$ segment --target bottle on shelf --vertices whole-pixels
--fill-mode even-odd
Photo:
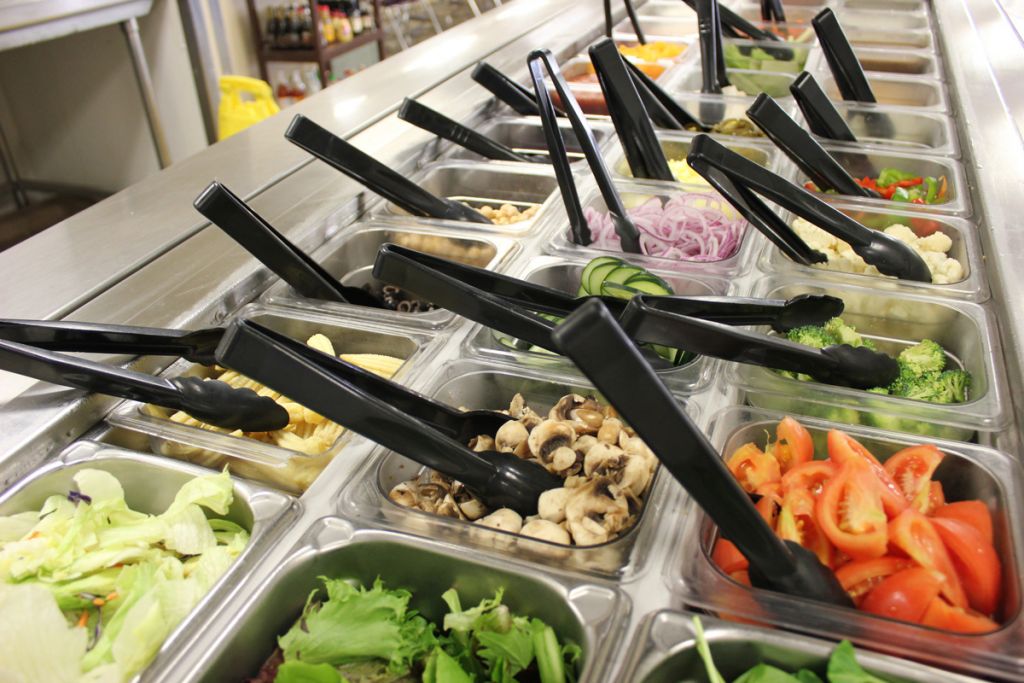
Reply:
[[[284,75],[280,75],[276,78],[277,84],[275,90],[275,96],[279,106],[283,109],[289,106],[295,102],[292,91],[287,79]]]
[[[302,71],[302,79],[306,87],[307,96],[310,96],[322,90],[322,87],[319,74],[319,67],[315,65],[311,65]]]
[[[299,15],[299,46],[305,49],[312,49],[314,46],[314,29],[310,6],[307,4],[303,4],[298,7]]]
[[[277,47],[278,38],[280,33],[280,15],[278,7],[270,7],[267,12],[267,19],[263,39],[264,44],[269,48],[273,48]]]
[[[337,36],[334,29],[334,25],[330,15],[330,11],[327,5],[318,5],[320,27],[321,41],[325,44],[330,44],[337,41]]]
[[[335,29],[339,42],[345,43],[353,41],[352,26],[346,14],[339,10],[335,10],[333,14]]]
[[[307,95],[307,88],[299,69],[295,69],[292,73],[289,85],[294,102],[302,101]]]
[[[360,3],[362,7],[361,12],[363,23],[363,30],[367,32],[371,32],[375,30],[375,18],[374,16],[373,7],[368,5],[364,5]]]
[[[350,2],[349,4],[351,8],[349,15],[354,37],[360,35],[364,30],[364,23],[358,2]]]

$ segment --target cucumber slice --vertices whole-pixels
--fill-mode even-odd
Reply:
[[[670,287],[660,278],[645,273],[644,275],[632,277],[624,283],[624,286],[634,289],[647,294],[666,296],[673,293]]]
[[[609,296],[627,300],[641,292],[633,287],[618,283],[606,282],[602,283],[601,294],[605,296]]]
[[[646,273],[644,269],[634,266],[626,265],[618,268],[607,276],[604,280],[604,282],[623,284],[633,276]]]
[[[616,257],[608,256],[603,256],[592,259],[584,268],[580,277],[581,287],[585,289],[590,280],[591,275],[595,269],[603,265],[611,264],[622,265],[622,261]]]
[[[623,267],[620,263],[607,263],[599,266],[592,271],[589,277],[585,282],[586,293],[590,295],[595,295],[601,293],[601,286],[605,279],[613,272]]]

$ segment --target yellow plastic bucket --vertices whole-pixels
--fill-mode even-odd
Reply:
[[[230,75],[219,77],[219,87],[221,95],[218,116],[218,139],[222,140],[276,113],[280,110],[273,96],[271,86],[263,80],[247,77]]]

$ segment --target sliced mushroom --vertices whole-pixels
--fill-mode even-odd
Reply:
[[[583,397],[577,394],[568,394],[558,401],[549,413],[549,419],[559,420],[569,423],[578,434],[592,434],[597,432],[603,423],[604,418],[601,405],[591,397]]]
[[[459,505],[450,493],[444,496],[435,509],[434,513],[443,516],[461,519],[465,518]]]
[[[520,532],[522,535],[536,538],[554,543],[565,545],[569,545],[571,541],[570,535],[567,531],[557,524],[543,519],[537,519],[529,522],[523,526]]]
[[[657,457],[640,437],[628,435],[625,430],[620,434],[619,443],[620,447],[629,455],[636,455],[642,457],[651,473],[657,468],[658,462]]]
[[[510,421],[503,424],[498,430],[493,441],[500,452],[514,452],[522,445],[526,442],[529,436],[529,432],[523,424],[517,421]]]
[[[566,506],[566,518],[568,529],[577,545],[593,545],[603,543],[617,536],[625,527],[629,519],[629,510],[628,501],[622,496],[616,496],[611,488],[615,484],[605,477],[597,477],[589,481],[584,485],[574,490]]]
[[[470,440],[468,445],[470,449],[476,452],[480,452],[492,450],[496,450],[495,444],[495,440],[491,437],[487,435],[479,435]]]
[[[562,422],[549,419],[542,422],[529,433],[528,443],[530,452],[544,463],[550,462],[551,455],[559,448],[570,446],[576,437],[573,429]]]
[[[588,476],[604,476],[617,471],[623,467],[626,456],[624,451],[619,447],[603,442],[599,442],[587,451],[584,461],[584,473]]]
[[[577,462],[577,453],[574,449],[567,446],[563,446],[555,450],[551,455],[551,469],[556,472],[561,472],[571,469]]]
[[[389,499],[399,505],[406,507],[417,507],[419,502],[419,497],[416,488],[408,482],[401,482],[392,488],[388,495]]]
[[[571,493],[571,489],[562,487],[545,491],[538,497],[538,514],[543,519],[555,523],[559,523],[565,520],[566,514],[565,509]]]
[[[598,441],[610,444],[618,444],[619,436],[622,430],[622,422],[617,418],[606,418],[601,425],[596,437]]]
[[[474,521],[482,517],[487,514],[487,507],[464,487],[461,483],[457,482],[453,485],[451,494],[457,504],[463,516],[469,520]]]
[[[506,508],[502,508],[476,521],[477,524],[488,527],[513,533],[519,533],[522,527],[522,519],[520,515],[513,510]]]

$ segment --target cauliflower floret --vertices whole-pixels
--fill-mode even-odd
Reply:
[[[908,244],[913,245],[917,242],[918,238],[916,234],[907,226],[900,224],[895,224],[885,228],[884,233]]]
[[[941,232],[936,232],[919,239],[917,244],[922,250],[931,252],[948,253],[952,247],[952,241],[949,236]]]
[[[835,250],[837,243],[842,243],[836,237],[805,220],[801,218],[797,218],[792,225],[793,230],[811,247],[826,254],[829,251]]]

